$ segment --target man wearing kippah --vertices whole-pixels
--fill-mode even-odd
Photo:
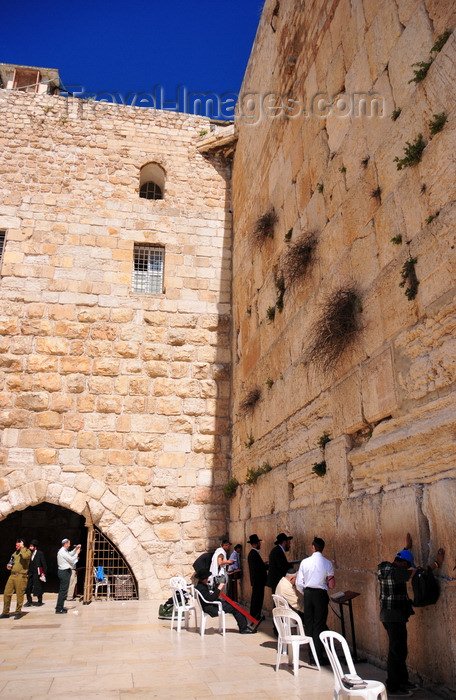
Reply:
[[[80,543],[70,552],[69,550],[71,543],[69,539],[65,538],[62,541],[62,545],[57,554],[58,575],[60,584],[55,613],[58,614],[63,614],[68,612],[64,605],[68,592],[72,569],[73,569],[78,559],[81,548]]]
[[[412,543],[411,535],[407,532],[406,541],[406,547],[397,553],[393,562],[384,561],[378,565],[378,577],[380,584],[380,619],[387,632],[389,641],[389,648],[387,662],[387,675],[386,686],[389,697],[404,697],[412,695],[412,691],[416,686],[409,682],[406,660],[408,651],[407,646],[407,622],[410,616],[414,614],[407,592],[407,581],[413,577],[415,568],[414,559],[411,551]],[[431,568],[436,569],[443,563],[445,551],[439,548],[434,562]]]
[[[10,575],[6,584],[4,591],[4,595],[3,612],[0,616],[0,618],[8,618],[12,596],[16,592],[16,607],[14,619],[20,619],[23,601],[27,584],[28,574],[28,570],[30,562],[31,554],[30,550],[25,547],[24,542],[22,538],[17,538],[15,551],[12,555],[6,568],[10,571]]]

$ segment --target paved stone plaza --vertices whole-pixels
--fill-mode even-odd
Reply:
[[[111,602],[97,601],[88,606],[69,601],[67,616],[55,616],[55,596],[47,595],[43,608],[32,608],[18,622],[12,618],[1,621],[0,654],[0,698],[19,700],[39,700],[50,697],[55,698],[122,700],[132,697],[145,698],[178,698],[182,700],[216,697],[236,697],[240,699],[297,698],[304,700],[331,700],[333,687],[332,672],[326,667],[320,672],[302,663],[297,679],[285,663],[275,673],[276,645],[270,618],[265,621],[255,636],[239,636],[232,616],[227,616],[227,633],[225,639],[211,626],[203,639],[194,629],[171,632],[169,622],[157,619],[158,601]],[[367,664],[360,664],[357,669],[364,677],[384,679],[384,671]],[[436,696],[422,689],[415,696],[420,700],[430,700]]]

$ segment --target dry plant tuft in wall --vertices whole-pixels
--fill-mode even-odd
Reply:
[[[346,286],[337,290],[323,303],[320,316],[311,329],[311,343],[305,355],[306,360],[314,365],[322,372],[332,371],[335,367],[344,352],[353,342],[356,336],[362,328],[360,317],[362,307],[359,295],[353,286]]]

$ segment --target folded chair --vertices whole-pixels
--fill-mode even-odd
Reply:
[[[225,613],[222,607],[222,603],[219,601],[212,602],[205,599],[202,595],[198,589],[195,589],[196,598],[201,612],[201,619],[200,632],[201,636],[204,636],[206,624],[206,617],[213,617],[203,610],[203,603],[217,606],[218,610],[218,630],[224,637],[226,632],[225,623]]]
[[[273,609],[273,620],[278,632],[276,671],[278,671],[281,661],[281,655],[287,653],[288,648],[288,661],[289,665],[293,664],[294,675],[298,675],[299,665],[299,658],[300,646],[304,644],[309,644],[313,656],[319,671],[320,666],[312,637],[306,636],[304,632],[302,621],[298,613],[290,609],[283,607],[277,607]],[[292,625],[297,627],[297,634],[292,634]]]
[[[344,637],[336,632],[330,631],[325,631],[319,634],[320,639],[324,646],[334,674],[334,700],[340,700],[354,697],[363,698],[366,700],[377,700],[379,696],[383,700],[387,700],[387,693],[384,684],[379,681],[371,680],[365,680],[359,677],[356,671],[347,642]],[[345,656],[345,663],[348,668],[348,674],[344,674],[335,646],[336,642],[340,643],[343,652]]]
[[[177,632],[180,633],[181,629],[182,617],[185,621],[185,628],[188,629],[190,613],[193,611],[195,619],[195,627],[197,624],[197,619],[195,602],[193,594],[193,586],[189,586],[183,577],[178,576],[171,578],[169,583],[173,601],[173,610],[171,620],[171,629],[173,629],[175,616],[177,619]]]

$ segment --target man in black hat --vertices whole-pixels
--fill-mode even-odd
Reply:
[[[0,616],[0,618],[8,618],[12,596],[16,592],[16,608],[14,618],[20,620],[23,600],[27,584],[28,571],[31,555],[30,550],[26,548],[22,538],[17,538],[15,551],[12,555],[6,568],[10,571],[10,575],[6,584],[4,591],[4,595],[3,612]]]
[[[290,566],[285,553],[289,551],[290,547],[290,541],[294,538],[283,533],[280,533],[277,537],[269,556],[269,564],[268,575],[266,585],[271,588],[273,594],[275,592],[276,586],[282,577],[285,576]]]
[[[254,631],[247,626],[247,621],[244,615],[234,608],[233,606],[223,599],[219,601],[219,594],[223,589],[225,583],[219,583],[212,592],[208,585],[208,580],[211,575],[210,569],[206,569],[197,573],[198,583],[196,587],[206,602],[201,601],[203,611],[213,617],[218,617],[218,606],[212,604],[216,601],[221,602],[222,608],[225,613],[230,613],[235,617],[239,630],[240,634],[252,634]]]
[[[250,615],[259,620],[261,619],[264,596],[264,589],[267,578],[267,566],[260,555],[261,541],[257,534],[252,534],[248,541],[252,548],[248,555],[248,562],[250,578],[250,582],[252,587],[250,610]]]
[[[34,595],[38,598],[36,606],[42,606],[43,604],[42,600],[43,590],[42,583],[46,581],[47,566],[43,552],[38,550],[39,542],[36,540],[31,540],[29,547],[31,555],[30,565],[28,571],[28,581],[26,591],[27,602],[25,603],[24,607],[29,607],[33,604],[32,599],[32,595]]]

